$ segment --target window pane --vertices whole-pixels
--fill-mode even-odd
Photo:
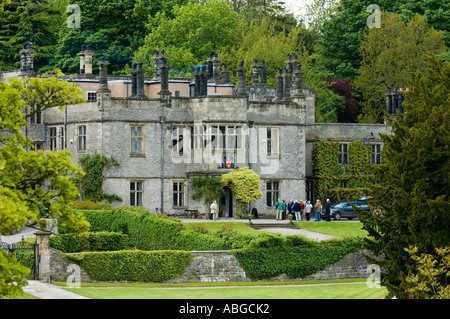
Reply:
[[[137,201],[136,205],[138,206],[142,206],[142,192],[138,192],[137,194],[136,192],[137,197]]]

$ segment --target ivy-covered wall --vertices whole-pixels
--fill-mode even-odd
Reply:
[[[333,202],[350,200],[354,200],[366,194],[368,186],[375,182],[371,169],[370,159],[371,157],[371,149],[370,145],[366,147],[362,141],[354,141],[348,144],[348,163],[344,165],[339,163],[339,142],[331,140],[317,140],[314,145],[313,159],[314,189],[316,198],[324,201],[328,197]]]

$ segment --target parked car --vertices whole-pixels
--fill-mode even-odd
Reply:
[[[355,201],[341,202],[336,204],[331,207],[331,217],[336,220],[340,220],[342,218],[346,218],[351,221],[353,218],[357,218],[358,212],[354,209],[352,205],[369,212],[370,208],[369,204],[364,200],[359,200]],[[321,216],[322,220],[326,218],[325,209],[323,209]]]

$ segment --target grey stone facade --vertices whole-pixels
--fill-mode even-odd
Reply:
[[[120,164],[105,171],[104,192],[120,196],[124,202],[113,202],[117,206],[143,206],[155,213],[163,212],[172,215],[184,215],[188,209],[204,213],[209,209],[191,198],[191,180],[198,175],[219,176],[235,168],[249,167],[260,176],[263,197],[250,206],[257,209],[260,218],[275,218],[273,205],[279,197],[288,200],[312,200],[312,153],[314,141],[329,138],[346,143],[356,140],[363,140],[372,135],[369,143],[381,143],[379,133],[389,133],[390,127],[385,125],[315,123],[315,91],[304,87],[300,62],[290,56],[285,69],[281,68],[276,89],[268,86],[265,62],[256,60],[249,70],[241,63],[238,69],[239,82],[236,88],[228,82],[228,69],[224,66],[221,80],[215,55],[211,57],[214,74],[209,77],[196,75],[194,79],[168,79],[167,64],[162,63],[156,77],[150,78],[134,75],[141,67],[132,70],[132,77],[112,77],[107,74],[108,61],[100,61],[100,78],[89,73],[92,66],[86,67],[86,50],[80,53],[80,76],[70,79],[84,91],[88,100],[85,104],[69,105],[63,110],[49,109],[42,114],[40,120],[30,124],[26,133],[36,144],[36,148],[50,150],[68,149],[77,163],[82,156],[98,153],[114,159]],[[225,194],[220,200],[220,217],[235,216],[235,198],[229,189],[225,189]],[[254,84],[245,85],[245,72],[252,72]],[[17,72],[19,77],[25,76],[23,72]],[[4,79],[13,75],[4,73]],[[88,50],[89,60],[93,53]]]

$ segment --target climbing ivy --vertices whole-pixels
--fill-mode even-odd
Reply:
[[[339,143],[331,140],[320,140],[315,142],[313,167],[314,175],[314,181],[316,198],[324,200],[329,197],[333,202],[353,200],[366,194],[368,186],[375,181],[372,173],[370,164],[371,148],[364,146],[363,141],[354,141],[350,143],[348,149],[349,163],[346,165],[339,164]],[[348,188],[341,188],[342,182],[347,182]]]
[[[242,217],[247,217],[247,207],[250,201],[254,201],[262,197],[262,194],[260,190],[260,180],[258,175],[253,171],[247,167],[236,169],[219,177],[198,176],[194,178],[192,182],[193,190],[192,198],[196,200],[204,198],[206,206],[214,200],[219,198],[223,192],[223,187],[227,186],[232,190],[235,195],[236,203],[236,215]]]
[[[78,178],[77,183],[80,187],[80,192],[84,200],[96,202],[107,200],[110,202],[114,200],[119,201],[123,201],[120,197],[116,195],[105,194],[102,189],[104,178],[103,173],[104,169],[114,165],[120,165],[115,159],[106,157],[99,154],[95,154],[92,156],[87,155],[79,159],[79,161],[85,174],[83,177]]]

